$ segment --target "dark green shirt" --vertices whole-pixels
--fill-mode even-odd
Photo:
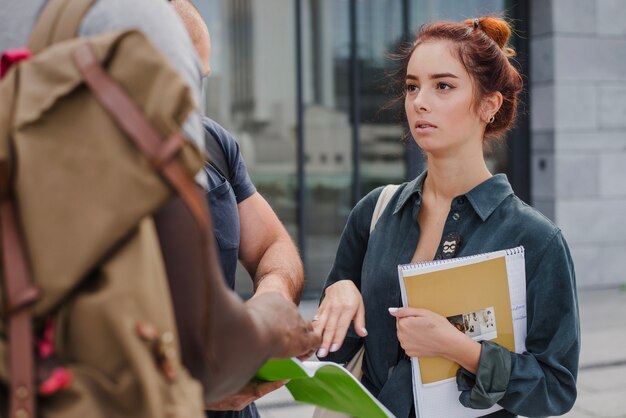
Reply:
[[[569,250],[560,230],[548,219],[515,196],[505,175],[500,174],[490,178],[467,193],[452,200],[442,236],[454,233],[461,236],[461,243],[455,256],[465,256],[522,246],[525,250],[527,297],[527,352],[518,355],[492,342],[483,342],[477,376],[460,368],[456,381],[462,393],[459,400],[467,407],[483,409],[497,403],[505,409],[490,415],[495,417],[560,415],[571,409],[576,398],[576,382],[580,345],[579,319],[574,267]],[[417,220],[422,198],[422,188],[426,172],[411,182],[401,185],[380,218],[371,236],[369,231],[372,214],[382,187],[372,191],[357,204],[350,215],[342,235],[336,258],[325,287],[343,279],[351,279],[361,291],[365,303],[367,336],[364,340],[366,351],[363,383],[399,418],[411,416],[413,403],[410,363],[400,348],[396,333],[395,319],[387,312],[389,307],[402,306],[396,266],[411,262],[420,236]],[[351,329],[344,344],[338,352],[328,355],[331,361],[344,362],[359,348],[360,340]],[[441,244],[435,258],[443,257]]]

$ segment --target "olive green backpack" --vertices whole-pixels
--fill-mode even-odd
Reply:
[[[180,135],[182,124],[195,106],[187,85],[160,51],[140,32],[131,30],[87,38],[74,38],[82,18],[92,0],[51,0],[43,11],[29,42],[33,57],[14,65],[0,82],[0,174],[2,270],[0,276],[0,417],[22,418],[204,417],[202,385],[182,366],[178,331],[155,215],[176,196],[188,207],[200,230],[212,237],[205,204],[192,178],[204,164],[204,155]]]

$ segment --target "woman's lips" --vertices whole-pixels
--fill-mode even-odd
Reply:
[[[433,124],[427,121],[421,120],[419,120],[415,122],[414,127],[417,133],[426,134],[424,133],[429,133],[433,131],[437,128],[436,125]]]

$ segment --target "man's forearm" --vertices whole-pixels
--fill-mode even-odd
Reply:
[[[288,235],[274,241],[267,249],[263,255],[257,267],[256,273],[253,278],[255,294],[259,294],[272,291],[277,292],[298,305],[304,286],[304,274],[301,260],[295,246]]]
[[[258,192],[238,204],[240,224],[240,242],[239,259],[251,275],[254,285],[255,293],[260,294],[270,292],[277,292],[288,300],[298,303],[300,299],[304,284],[304,276],[302,263],[297,249],[287,231],[265,199]]]

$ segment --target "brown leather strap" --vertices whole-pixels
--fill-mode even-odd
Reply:
[[[73,57],[74,63],[83,76],[88,86],[94,95],[122,129],[151,162],[157,162],[156,167],[164,177],[183,199],[193,215],[200,229],[205,233],[209,230],[209,222],[202,201],[203,197],[197,190],[194,182],[180,162],[173,158],[182,145],[183,141],[170,139],[164,142],[159,133],[135,103],[119,85],[102,68],[90,43],[87,41],[75,50]],[[162,160],[165,155],[169,160]]]
[[[160,170],[163,166],[174,158],[177,154],[185,141],[184,137],[178,133],[174,133],[174,134],[170,136],[158,151],[158,152],[152,160],[151,163],[155,169]]]
[[[39,292],[32,283],[22,239],[20,235],[15,208],[12,200],[6,199],[0,203],[0,213],[2,229],[2,255],[8,308],[10,312],[8,320],[10,391],[10,407],[9,418],[35,417],[34,363],[33,356],[32,314],[30,307],[37,299]]]
[[[35,54],[48,46],[77,36],[83,17],[93,4],[95,0],[49,0],[38,19],[36,24],[31,33],[28,44],[28,48]]]

